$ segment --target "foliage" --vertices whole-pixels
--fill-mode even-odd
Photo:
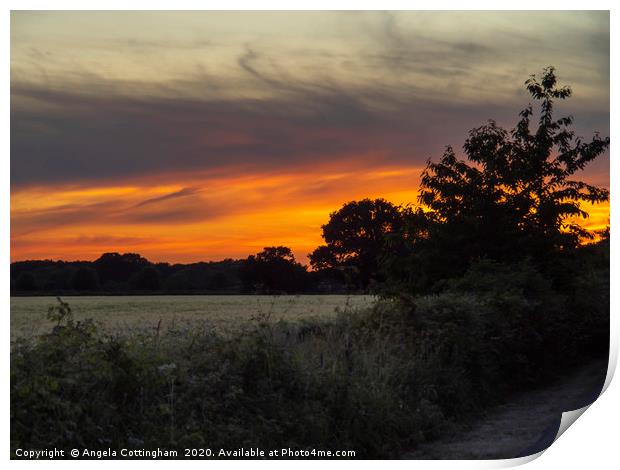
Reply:
[[[249,256],[242,265],[241,276],[246,291],[262,293],[293,293],[303,291],[308,283],[308,274],[305,267],[296,261],[290,248],[282,246],[276,247],[266,247],[259,254]]]
[[[131,283],[136,289],[140,290],[151,291],[155,291],[160,290],[162,285],[161,278],[158,270],[153,266],[146,266],[139,271],[131,277]]]
[[[609,138],[602,138],[597,134],[588,142],[576,137],[572,129],[573,117],[553,118],[554,100],[570,98],[571,88],[558,86],[554,68],[550,67],[544,70],[540,80],[533,76],[524,84],[534,99],[540,102],[540,113],[536,129],[531,130],[531,120],[535,109],[530,105],[520,113],[520,119],[513,130],[507,131],[492,121],[471,131],[463,147],[467,160],[459,160],[450,146],[438,162],[428,162],[421,178],[418,202],[427,208],[427,212],[408,210],[404,215],[403,229],[395,242],[396,249],[383,266],[394,284],[399,282],[419,291],[430,288],[436,281],[463,274],[472,261],[487,257],[502,262],[513,262],[528,256],[541,265],[578,247],[583,238],[592,238],[592,234],[575,222],[575,218],[589,216],[581,207],[582,202],[596,203],[607,201],[609,194],[607,190],[572,178],[575,173],[583,169],[609,147]]]
[[[276,251],[252,256],[243,260],[228,259],[221,261],[184,264],[152,263],[138,254],[106,253],[94,262],[82,261],[19,261],[11,264],[11,295],[35,294],[58,295],[93,294],[100,292],[108,294],[135,294],[156,293],[179,294],[235,294],[251,292],[276,293],[280,292],[299,293],[316,292],[331,293],[351,290],[347,276],[338,270],[330,269],[308,273],[304,266],[292,259],[292,253],[288,247],[273,247],[265,249]]]
[[[367,288],[373,278],[377,277],[380,258],[384,252],[386,235],[400,229],[401,216],[397,207],[383,199],[364,199],[359,201],[352,201],[345,204],[337,211],[330,214],[329,222],[322,226],[322,235],[326,244],[318,247],[314,252],[309,255],[311,265],[316,270],[349,266],[355,267],[358,272],[362,288]]]
[[[120,253],[104,253],[101,257],[94,261],[94,265],[103,284],[110,281],[115,282],[125,282],[129,281],[130,277],[142,269],[150,264],[147,260],[138,254],[132,253],[118,254]]]
[[[242,292],[242,282],[239,271],[245,260],[230,259],[216,262],[204,262],[184,264],[152,263],[139,255],[111,253],[104,255],[94,262],[80,261],[19,261],[11,264],[11,295],[29,293],[53,295],[91,294],[99,292],[110,294],[149,293],[220,293],[233,294]],[[302,290],[313,290],[312,282]]]
[[[53,322],[56,322],[56,326],[60,326],[63,323],[69,323],[73,321],[72,311],[68,303],[62,301],[60,297],[57,297],[58,305],[48,307],[47,319]]]
[[[16,289],[23,291],[32,291],[36,290],[37,286],[36,280],[32,273],[28,272],[23,272],[19,274],[16,280]]]
[[[506,255],[508,243],[512,244],[522,239],[535,244],[534,249],[563,249],[577,246],[580,237],[587,236],[587,232],[577,224],[566,222],[572,216],[588,217],[579,204],[583,201],[595,203],[608,200],[608,190],[579,181],[571,180],[571,176],[604,152],[609,145],[609,138],[601,138],[597,132],[589,143],[577,138],[571,128],[573,117],[553,118],[554,99],[567,99],[571,94],[570,87],[558,87],[554,67],[548,67],[542,74],[540,81],[534,76],[526,81],[526,88],[534,99],[540,101],[540,113],[537,130],[530,131],[530,121],[533,111],[531,104],[520,113],[521,119],[510,133],[492,122],[472,130],[463,147],[470,164],[458,159],[450,147],[438,163],[429,162],[422,175],[420,201],[431,209],[436,216],[453,230],[475,233],[481,246],[495,256]]]
[[[89,267],[81,266],[73,273],[71,281],[71,285],[75,290],[80,291],[95,291],[99,289],[99,278],[96,270]]]

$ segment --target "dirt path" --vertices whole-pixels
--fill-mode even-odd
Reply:
[[[594,401],[601,391],[607,371],[607,361],[597,361],[581,367],[546,387],[518,395],[508,402],[489,411],[486,416],[454,435],[421,445],[416,451],[404,455],[403,459],[490,459],[511,458],[530,455],[546,448],[552,443],[559,427],[562,412],[580,408]]]

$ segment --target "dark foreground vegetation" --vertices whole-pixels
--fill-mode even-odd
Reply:
[[[224,338],[208,332],[168,331],[145,336],[115,337],[101,335],[92,322],[72,322],[69,315],[52,312],[57,325],[34,343],[14,343],[11,361],[11,449],[43,447],[105,449],[169,447],[175,449],[198,447],[233,449],[241,447],[354,450],[358,458],[392,458],[446,432],[457,422],[509,397],[512,392],[539,384],[562,368],[608,351],[608,261],[607,246],[588,246],[574,262],[583,276],[564,292],[560,292],[528,263],[506,266],[490,262],[476,263],[464,277],[446,283],[442,293],[406,300],[381,302],[372,311],[344,313],[331,322],[292,324],[258,321],[234,337]]]
[[[570,89],[557,87],[553,69],[546,69],[540,82],[533,78],[527,82],[528,91],[542,104],[537,130],[530,132],[531,106],[525,109],[512,133],[491,123],[473,130],[464,147],[469,163],[458,159],[450,148],[438,163],[430,163],[422,176],[420,199],[428,211],[392,207],[381,200],[348,203],[322,228],[326,244],[309,256],[314,268],[353,273],[361,286],[381,292],[384,299],[368,311],[342,313],[333,320],[290,324],[260,319],[229,338],[205,331],[157,331],[149,335],[105,336],[92,321],[75,322],[66,303],[50,309],[51,331],[35,340],[14,342],[11,357],[11,448],[171,448],[200,447],[232,449],[242,447],[355,450],[358,458],[393,458],[449,430],[454,425],[517,391],[543,383],[559,369],[609,352],[609,232],[599,233],[597,243],[581,244],[589,235],[570,218],[583,215],[578,202],[607,200],[607,191],[568,178],[607,149],[609,139],[575,140],[569,128],[572,118],[552,119],[552,102],[570,96]],[[244,269],[260,269],[264,264],[290,257],[285,249],[274,248],[247,260]]]

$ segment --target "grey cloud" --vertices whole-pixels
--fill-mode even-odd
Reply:
[[[99,180],[129,178],[164,172],[226,170],[233,172],[241,168],[260,172],[328,162],[358,156],[361,166],[370,154],[385,156],[387,163],[416,165],[441,151],[444,145],[460,146],[467,131],[491,117],[502,123],[513,124],[521,105],[484,104],[467,106],[456,103],[443,103],[407,98],[406,91],[396,90],[392,93],[378,89],[341,93],[335,88],[300,88],[292,93],[267,100],[239,99],[232,101],[206,101],[157,97],[137,99],[120,96],[80,94],[34,87],[18,86],[13,88],[13,96],[41,102],[38,108],[14,105],[11,110],[11,183],[14,188],[35,184],[69,182],[83,183]],[[585,113],[576,110],[577,122],[587,122],[605,134],[608,128],[604,113]],[[385,108],[376,108],[368,102],[384,102]],[[584,128],[586,136],[593,129]]]
[[[48,246],[53,245],[65,246],[70,245],[81,245],[86,246],[93,245],[116,246],[123,246],[135,244],[145,244],[153,241],[155,238],[145,237],[123,237],[99,235],[95,236],[86,236],[82,235],[68,239],[46,239],[44,243]],[[41,245],[41,240],[37,238],[30,238],[23,237],[12,239],[11,242],[12,248],[39,248]]]
[[[134,206],[137,208],[142,207],[146,205],[153,204],[169,200],[196,194],[198,190],[194,188],[184,188],[176,192],[153,198],[148,199],[141,202]]]
[[[214,46],[217,44],[211,40],[194,40],[190,41],[166,40],[148,40],[140,38],[127,38],[113,41],[115,46],[135,48],[141,51],[151,50],[172,49],[201,49]]]
[[[421,165],[429,157],[437,157],[447,143],[459,148],[469,129],[492,118],[509,127],[529,100],[521,90],[528,73],[538,72],[539,65],[515,64],[482,81],[479,66],[505,58],[506,37],[515,33],[510,30],[495,44],[483,44],[475,38],[459,41],[427,36],[415,28],[403,28],[395,14],[384,14],[380,20],[363,29],[369,41],[340,61],[351,75],[369,73],[364,81],[353,84],[334,77],[321,69],[321,52],[314,56],[318,70],[304,75],[286,67],[272,51],[248,43],[235,60],[239,75],[217,75],[197,66],[196,73],[186,79],[151,85],[135,82],[110,81],[86,72],[64,85],[49,80],[35,85],[18,71],[11,78],[11,183],[13,188],[52,183],[90,184],[98,180],[122,179],[170,172],[229,171],[271,171],[359,158],[358,165],[389,164]],[[596,129],[607,135],[609,128],[608,108],[578,100],[578,106],[569,104],[561,109],[576,116],[577,132],[588,137]],[[515,91],[489,102],[482,99],[472,102],[456,99],[462,78],[471,81],[482,91],[498,86]],[[583,67],[598,70],[605,61],[605,51],[597,51]],[[596,45],[605,44],[605,34],[588,31],[581,33]],[[159,47],[158,43],[137,38],[124,45],[131,47]],[[242,92],[247,86],[263,91],[261,99],[248,97]],[[526,35],[535,45],[544,32]],[[524,69],[524,76],[511,73],[515,67]],[[433,83],[448,80],[441,90]],[[177,46],[209,46],[208,42]],[[184,193],[163,198],[179,198],[191,195]],[[547,64],[558,65],[552,56]],[[431,84],[419,82],[426,77]]]

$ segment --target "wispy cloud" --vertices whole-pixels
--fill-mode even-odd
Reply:
[[[171,199],[179,198],[195,194],[200,191],[195,188],[183,188],[181,190],[164,195],[144,200],[134,206],[137,208],[142,207],[146,205],[158,203],[163,201],[167,201]]]

